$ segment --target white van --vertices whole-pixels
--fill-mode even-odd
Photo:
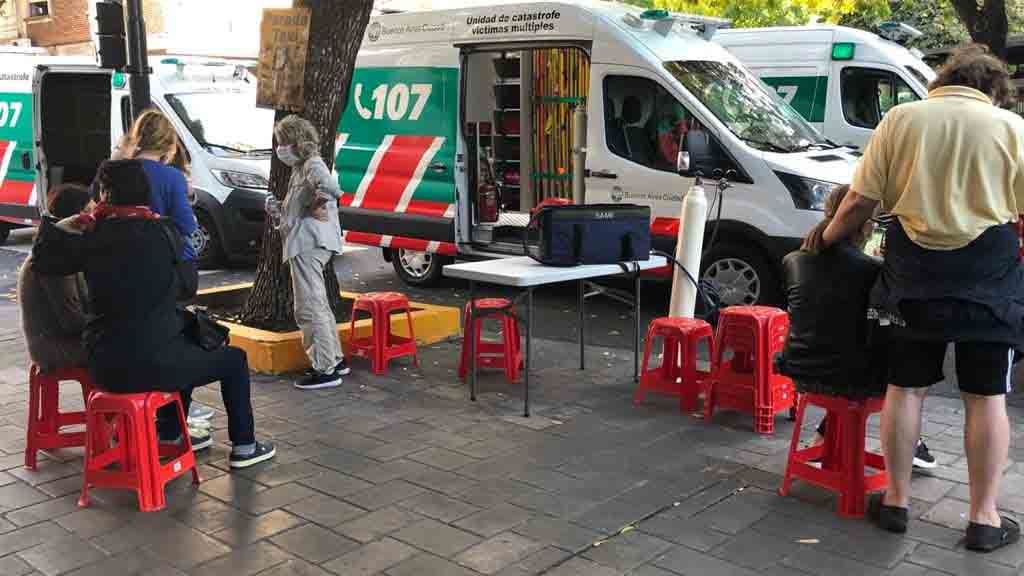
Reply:
[[[718,284],[727,303],[782,302],[780,260],[821,217],[822,200],[835,185],[849,181],[856,158],[853,150],[834,146],[720,46],[708,40],[724,22],[640,9],[617,3],[581,0],[553,2],[475,2],[462,9],[384,14],[372,17],[363,40],[338,136],[337,170],[343,194],[341,212],[347,241],[380,247],[406,283],[427,285],[441,277],[441,266],[456,257],[492,257],[521,254],[530,209],[553,197],[579,203],[627,202],[652,207],[654,244],[665,251],[674,249],[681,201],[698,171],[709,177],[717,171],[735,171],[734,186],[718,198],[712,185],[713,213],[706,232],[718,231],[702,265],[702,274]],[[578,106],[586,112],[585,190],[573,190],[573,112]],[[693,169],[683,178],[675,170],[681,140]]]
[[[242,66],[220,60],[163,57],[154,63],[150,81],[152,104],[169,116],[185,146],[192,164],[192,182],[197,198],[195,210],[199,228],[192,240],[202,266],[212,266],[225,257],[244,258],[255,255],[262,235],[274,112],[255,108],[255,81]],[[0,237],[5,237],[11,227],[37,224],[40,201],[38,192],[64,182],[90,183],[96,168],[108,155],[132,122],[126,76],[98,68],[88,60],[1,55],[5,75],[0,75],[0,145],[10,147],[0,168]],[[38,140],[37,152],[32,144]]]
[[[870,32],[839,26],[809,26],[721,30],[713,39],[732,53],[829,139],[839,144],[862,148],[885,113],[895,105],[926,98],[928,86],[936,74],[922,59],[920,54]]]

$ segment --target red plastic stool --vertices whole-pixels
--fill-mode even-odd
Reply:
[[[82,388],[83,400],[87,399],[94,386],[89,371],[83,368],[67,368],[48,373],[41,372],[38,366],[33,364],[30,369],[29,388],[29,408],[25,454],[25,468],[36,470],[38,451],[82,446],[86,444],[85,432],[61,432],[62,427],[86,424],[86,411],[60,412],[59,394],[60,382],[73,381],[78,382]]]
[[[89,488],[113,488],[134,490],[137,494],[140,509],[145,512],[161,510],[167,505],[164,492],[167,483],[191,470],[194,485],[200,481],[188,433],[183,433],[183,442],[179,445],[166,445],[159,442],[156,427],[157,410],[167,405],[175,403],[182,431],[188,430],[179,394],[158,392],[130,394],[115,394],[95,390],[89,397],[87,413],[87,440],[85,464],[79,507],[89,506]]]
[[[777,308],[754,306],[735,306],[726,308],[720,314],[714,359],[715,375],[705,381],[705,421],[711,422],[714,410],[718,406],[753,414],[755,431],[762,434],[773,434],[775,414],[788,410],[791,418],[795,414],[796,394],[792,380],[774,371],[773,359],[784,347],[789,328],[789,318],[786,312]],[[725,350],[733,350],[734,357],[726,363],[722,360]]]
[[[647,334],[640,381],[634,396],[634,403],[638,404],[642,401],[646,392],[651,391],[680,397],[680,411],[691,412],[695,411],[703,379],[712,376],[710,372],[698,371],[696,364],[698,343],[703,340],[708,340],[712,359],[715,351],[713,330],[707,322],[697,319],[664,317],[652,320]],[[650,359],[654,340],[659,337],[663,340],[661,366],[650,369]]]
[[[478,315],[474,323],[474,328],[470,329],[470,304],[465,305],[463,339],[459,369],[459,379],[466,379],[470,357],[470,338],[475,338],[476,363],[478,367],[504,369],[507,380],[511,383],[518,382],[523,364],[523,357],[520,344],[520,333],[517,319],[511,310],[511,301],[500,298],[484,298],[475,300],[475,308]],[[482,340],[481,332],[484,319],[480,313],[501,315],[502,342],[493,342]]]
[[[866,421],[870,415],[881,411],[884,403],[884,398],[858,400],[814,394],[802,394],[798,403],[796,422],[790,448],[787,466],[782,485],[779,491],[782,496],[788,495],[792,480],[796,478],[822,487],[839,494],[838,514],[847,517],[862,517],[865,512],[865,494],[885,489],[887,478],[883,455],[865,450]],[[801,429],[808,404],[827,409],[825,443],[817,447],[799,448]],[[869,474],[865,473],[865,467],[873,468],[879,472]],[[821,460],[820,468],[811,464],[816,460]]]
[[[419,366],[410,308],[408,300],[404,294],[392,292],[375,292],[360,295],[354,300],[350,325],[350,332],[353,336],[350,342],[350,351],[352,355],[371,359],[374,374],[384,374],[390,359],[412,355],[415,365]],[[369,312],[372,320],[372,335],[368,338],[356,338],[355,336],[356,311]],[[391,312],[405,310],[408,323],[409,337],[399,336],[391,332]]]

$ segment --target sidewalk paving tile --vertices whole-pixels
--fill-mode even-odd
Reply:
[[[479,512],[452,523],[457,527],[485,537],[493,536],[501,532],[518,527],[532,518],[533,514],[529,511],[510,504],[503,504]]]
[[[189,573],[193,576],[250,576],[261,573],[288,560],[290,556],[287,552],[267,542],[259,542],[236,550],[198,567]]]
[[[324,564],[324,568],[338,574],[346,576],[368,576],[379,573],[419,553],[417,549],[399,541],[389,538],[383,538],[360,547]]]
[[[466,550],[455,557],[455,561],[460,564],[483,574],[494,574],[511,564],[521,560],[542,548],[543,544],[534,541],[512,532],[504,532],[481,542]]]
[[[411,511],[393,506],[372,512],[339,525],[335,529],[340,533],[359,542],[369,542],[383,536],[399,530],[409,525],[424,519],[425,518]]]
[[[313,524],[306,524],[271,537],[270,541],[279,547],[295,556],[316,564],[320,564],[349,552],[359,547],[359,543],[320,526]]]
[[[428,554],[422,554],[410,558],[385,571],[386,576],[476,576],[480,574],[441,558]]]
[[[425,519],[408,526],[393,534],[393,537],[421,549],[443,557],[451,557],[479,542],[480,538],[469,533],[441,523],[431,519]]]

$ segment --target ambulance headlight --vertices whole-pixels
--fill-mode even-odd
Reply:
[[[776,172],[776,174],[789,191],[797,209],[823,211],[826,199],[832,191],[840,186],[839,184],[799,176],[782,172]]]
[[[269,183],[267,179],[261,175],[252,173],[223,170],[211,170],[211,172],[218,181],[223,185],[230,188],[269,189]]]

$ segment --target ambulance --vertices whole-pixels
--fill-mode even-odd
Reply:
[[[221,60],[166,56],[154,61],[150,82],[152,104],[172,121],[190,157],[198,230],[192,238],[201,267],[215,266],[225,259],[250,259],[257,253],[265,218],[264,208],[272,149],[273,111],[255,108],[255,80],[242,64]],[[38,224],[42,192],[67,181],[89,185],[99,165],[132,124],[127,77],[96,67],[92,60],[5,54],[0,56],[0,144],[3,148],[3,160],[0,166],[0,238],[5,239],[11,228]]]
[[[595,0],[552,2],[473,2],[454,9],[377,14],[371,18],[363,39],[338,135],[336,167],[342,191],[342,225],[348,242],[379,247],[405,283],[425,286],[439,280],[442,266],[456,258],[490,258],[523,254],[523,233],[533,209],[544,202],[630,203],[651,206],[654,246],[674,250],[682,199],[698,174],[707,178],[711,204],[706,253],[699,273],[716,284],[726,304],[780,303],[783,299],[780,260],[821,217],[822,201],[835,186],[849,181],[857,158],[855,150],[832,144],[712,38],[727,22]],[[728,173],[732,186],[720,193],[715,181]]]
[[[725,47],[829,139],[842,145],[863,148],[873,131],[887,111],[896,105],[925,98],[935,73],[923,60],[920,52],[909,50],[900,44],[870,32],[839,26],[809,26],[721,30],[713,40]],[[892,33],[897,36],[901,30],[898,26]]]

